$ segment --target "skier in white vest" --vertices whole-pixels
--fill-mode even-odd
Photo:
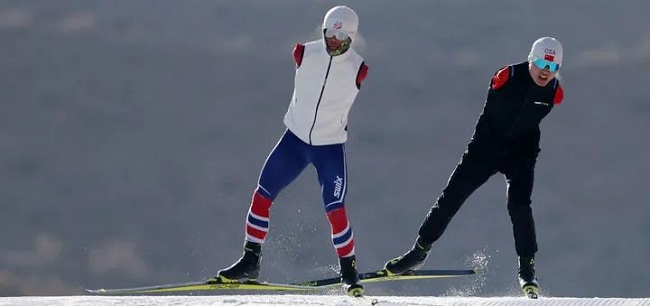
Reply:
[[[211,282],[229,282],[257,279],[260,269],[261,249],[269,229],[269,214],[273,201],[283,189],[296,179],[307,166],[312,164],[316,169],[324,203],[324,208],[331,227],[331,238],[339,260],[341,280],[344,290],[351,296],[363,296],[364,289],[359,280],[355,256],[353,233],[344,205],[347,188],[347,171],[345,147],[348,115],[368,70],[362,57],[352,47],[358,27],[358,16],[350,7],[336,6],[328,11],[324,18],[322,29],[323,38],[295,46],[293,52],[296,68],[293,96],[284,119],[286,130],[265,161],[247,215],[243,256],[231,266],[218,272]]]

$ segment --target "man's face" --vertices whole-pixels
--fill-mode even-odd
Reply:
[[[343,41],[340,40],[335,37],[337,36],[334,36],[330,37],[326,37],[327,45],[329,51],[334,51],[338,50],[341,46],[343,42]]]

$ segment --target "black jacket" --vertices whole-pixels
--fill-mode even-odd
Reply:
[[[561,103],[563,96],[563,90],[556,78],[544,87],[536,85],[529,73],[528,62],[521,63],[507,66],[496,72],[491,80],[484,109],[479,118],[469,148],[475,147],[481,150],[501,155],[524,155],[524,157],[536,157],[539,150],[540,131],[539,126],[540,122],[552,109],[555,105]]]

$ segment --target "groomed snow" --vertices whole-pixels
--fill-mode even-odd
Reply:
[[[412,296],[384,296],[357,298],[357,299],[344,296],[314,295],[227,295],[223,296],[139,296],[124,297],[74,296],[48,297],[8,297],[0,298],[0,306],[15,306],[19,305],[42,306],[99,306],[103,305],[120,306],[174,305],[203,306],[234,306],[261,305],[302,306],[306,305],[321,306],[369,305],[386,306],[405,306],[409,305],[420,306],[428,305],[445,306],[471,306],[513,305],[522,306],[531,305],[540,306],[544,305],[563,306],[591,306],[612,305],[627,306],[650,305],[650,299],[606,298],[541,298],[537,300],[531,300],[521,297],[492,297],[488,298],[474,297],[434,297]]]

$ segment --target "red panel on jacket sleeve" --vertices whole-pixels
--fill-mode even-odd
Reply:
[[[508,80],[510,75],[510,68],[511,67],[507,66],[500,70],[494,75],[492,79],[491,84],[492,89],[496,90],[503,86]]]
[[[560,84],[558,84],[555,95],[553,103],[556,105],[562,103],[563,99],[563,90]]]
[[[363,62],[359,69],[357,76],[356,81],[357,88],[360,88],[361,84],[365,79],[367,77],[368,71],[368,66],[364,63]]]
[[[300,67],[303,58],[304,50],[305,46],[301,44],[296,44],[295,48],[294,46],[293,54],[294,60],[296,64],[296,68]]]

